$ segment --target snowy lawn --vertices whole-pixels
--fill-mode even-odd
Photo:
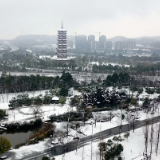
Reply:
[[[26,107],[24,106],[20,108],[12,110],[9,110],[8,103],[9,105],[9,100],[10,100],[18,95],[23,94],[28,94],[30,98],[31,97],[34,97],[39,95],[40,94],[45,95],[45,92],[49,90],[44,90],[42,91],[36,91],[30,92],[16,93],[4,94],[0,94],[0,109],[7,110],[8,116],[8,120],[5,120],[5,122],[19,121],[23,120],[24,121],[30,119],[34,119],[35,117],[35,116],[34,112],[33,107]],[[70,99],[69,96],[66,100],[66,103],[63,105],[59,104],[55,104],[45,105],[40,106],[41,110],[41,116],[43,119],[44,120],[48,120],[50,115],[54,115],[52,114],[59,115],[65,113],[69,111],[76,111],[76,107],[71,107],[69,103],[70,103]],[[73,95],[81,95],[81,93],[77,91],[72,88],[71,91]]]
[[[136,129],[133,133],[131,130],[130,135],[127,139],[123,137],[124,134],[121,135],[124,140],[121,142],[117,142],[122,144],[124,148],[123,153],[122,151],[121,157],[126,160],[142,160],[143,157],[144,159],[143,152],[145,152],[144,137],[144,128],[139,128],[141,129]],[[70,158],[78,160],[82,160],[82,156],[83,156],[85,160],[90,160],[91,158],[91,143],[88,143],[88,145],[85,145],[84,148],[79,148],[77,152],[75,151],[70,152],[65,154],[66,155],[55,156],[56,160],[62,160],[63,158],[66,160],[70,160]],[[97,141],[92,144],[93,148],[92,147],[93,152],[92,157],[93,160],[100,160],[98,144],[101,141]],[[159,160],[160,158],[160,150],[158,150],[158,154],[156,156],[155,149],[155,139],[153,139],[153,146],[152,159],[155,160]],[[150,152],[151,147],[150,142],[148,142],[148,155]],[[105,139],[102,141],[106,142],[110,139],[114,138],[112,137],[110,138]],[[149,133],[149,141],[150,139],[150,131]],[[154,136],[156,136],[155,134]],[[156,127],[156,124],[155,125]]]
[[[40,113],[41,111],[41,115],[43,119],[44,120],[48,120],[50,115],[54,115],[52,114],[59,115],[65,113],[69,111],[76,111],[76,108],[74,107],[70,107],[69,103],[69,99],[67,99],[66,103],[63,105],[59,104],[55,104],[45,105],[40,106],[41,110]],[[5,122],[18,121],[25,120],[26,118],[26,120],[31,118],[34,119],[35,117],[35,116],[34,112],[33,107],[20,107],[22,108],[12,110],[8,110],[8,120]]]
[[[140,129],[136,129],[133,133],[131,130],[130,135],[127,139],[122,136],[125,134],[121,134],[121,136],[124,140],[121,142],[117,142],[122,144],[124,148],[123,153],[122,151],[121,157],[125,158],[125,160],[141,160],[143,157],[143,152],[145,152],[144,133],[144,128],[138,128]],[[13,152],[15,152],[17,160],[18,159],[22,159],[23,157],[24,156],[30,154],[34,152],[41,152],[45,149],[47,149],[50,145],[51,147],[51,140],[48,139],[48,140],[40,142],[39,144],[31,145],[22,147],[19,149],[14,149]],[[83,156],[85,160],[90,160],[91,158],[91,143],[89,142],[83,147],[78,149],[77,151],[73,151],[65,154],[66,155],[55,156],[56,160],[63,160],[61,159],[70,160],[72,156],[72,159],[81,160]],[[93,146],[92,149],[93,150],[92,157],[93,160],[99,160],[99,150],[98,145],[100,141],[98,140],[96,141],[94,141],[92,145]],[[158,154],[156,155],[155,151],[156,137],[156,132],[154,132],[153,141],[153,146],[152,159],[155,160],[159,160],[160,154],[160,150],[158,150]],[[151,145],[150,140],[150,136],[151,132],[149,130],[148,149],[148,154],[150,154]],[[114,138],[112,137],[105,139],[102,141],[106,142],[110,139]],[[155,124],[154,127],[155,129],[157,126],[157,124]],[[151,127],[150,125],[149,128]]]

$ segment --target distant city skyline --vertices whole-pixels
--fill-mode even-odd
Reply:
[[[160,0],[154,0],[153,1],[147,0],[111,0],[75,0],[46,0],[48,1],[40,0],[26,0],[28,1],[16,0],[13,1],[9,0],[0,0],[0,19],[1,23],[0,30],[0,39],[12,39],[20,35],[56,35],[59,28],[62,20],[63,20],[64,24],[64,28],[68,31],[68,35],[75,35],[75,31],[79,35],[83,34],[88,36],[89,35],[96,35],[96,40],[100,31],[102,35],[106,35],[107,39],[116,36],[124,36],[130,38],[145,36],[160,36],[160,24],[159,20],[160,10]]]

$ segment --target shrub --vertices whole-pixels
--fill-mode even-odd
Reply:
[[[11,148],[11,144],[9,140],[5,137],[4,136],[0,136],[0,154],[2,154],[6,152]]]
[[[99,145],[99,150],[102,151],[106,151],[106,143],[104,142],[100,142]]]
[[[6,115],[5,112],[6,111],[0,110],[0,119],[4,117]]]
[[[52,97],[51,95],[45,95],[43,100],[43,104],[50,104]]]
[[[70,106],[71,104],[71,106],[75,106],[79,104],[79,101],[78,96],[73,96],[75,97],[71,98]]]
[[[65,105],[66,99],[65,97],[60,97],[59,103],[63,105],[64,103]]]
[[[17,149],[21,147],[22,146],[26,145],[28,143],[24,142],[23,143],[17,144],[15,147],[15,149]]]
[[[153,94],[154,93],[154,89],[150,88],[146,88],[146,92],[149,94]]]
[[[38,139],[36,138],[32,140],[29,140],[28,143],[29,145],[33,144],[37,144],[38,143]]]
[[[116,145],[115,145],[108,150],[106,151],[105,156],[105,160],[115,159],[114,158],[114,157],[119,156],[123,150],[123,146],[120,144]]]
[[[50,116],[50,120],[53,122],[55,122],[59,120],[64,121],[68,121],[68,116],[70,116],[70,121],[74,121],[78,120],[76,121],[83,120],[83,116],[82,113],[78,112],[69,112],[61,115],[55,116],[57,115],[52,115]],[[85,115],[88,117],[89,116],[90,118],[91,115]]]
[[[5,127],[7,128],[7,132],[23,131],[26,131],[34,129],[37,127],[40,127],[42,124],[42,120],[41,119],[37,119],[34,121],[30,121],[30,123],[28,123],[26,122],[21,124],[17,122],[18,123],[14,123],[6,124]]]
[[[42,158],[42,160],[50,160],[50,158],[45,156],[45,157]]]
[[[109,139],[106,144],[106,145],[111,146],[113,144],[112,140]]]
[[[137,103],[137,99],[133,98],[131,100],[131,104],[134,105],[138,104]]]
[[[128,138],[130,134],[128,133],[130,132],[126,132],[124,135],[125,138]]]
[[[63,87],[63,88],[60,89],[59,94],[60,96],[64,96],[64,97],[68,96],[68,89]]]
[[[115,141],[121,141],[124,140],[120,137],[122,136],[116,137],[118,136],[114,136],[113,139]]]
[[[125,117],[125,115],[123,113],[121,119],[122,117],[122,121]]]
[[[103,108],[95,108],[91,111],[95,112],[104,111],[108,111],[112,109],[109,107],[105,107]]]

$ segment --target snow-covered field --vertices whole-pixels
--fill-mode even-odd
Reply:
[[[133,133],[131,130],[129,138],[127,139],[122,136],[124,139],[122,142],[118,142],[121,143],[123,145],[124,149],[121,155],[121,156],[123,159],[124,160],[142,160],[143,157],[144,159],[143,153],[145,152],[144,137],[144,128],[139,128],[141,129],[136,129]],[[83,147],[78,149],[78,151],[74,151],[64,154],[66,155],[55,156],[56,160],[62,160],[63,158],[66,160],[70,160],[70,158],[78,160],[82,160],[82,156],[83,156],[85,160],[89,160],[91,159],[91,145],[90,143],[83,148]],[[98,143],[101,141],[97,141],[92,144],[93,148],[92,149],[93,150],[92,159],[97,160],[99,160],[99,156]],[[160,150],[158,150],[158,154],[156,156],[155,149],[155,143],[156,141],[154,139],[153,144],[153,149],[152,156],[152,160],[159,160],[160,158]],[[150,142],[148,142],[148,153],[150,153],[150,149],[151,147]],[[105,139],[102,141],[106,142],[110,139],[114,138],[112,137],[110,138]],[[150,135],[149,138],[150,140]]]
[[[152,115],[151,112],[145,113],[144,111],[128,112],[124,110],[118,110],[112,111],[113,118],[109,122],[110,115],[110,111],[106,111],[93,113],[93,119],[88,120],[86,126],[82,126],[77,130],[82,132],[83,134],[79,133],[75,130],[70,128],[69,131],[69,137],[63,139],[64,143],[73,140],[73,137],[82,137],[93,134],[111,128],[115,127],[121,124],[128,124],[128,117],[134,117],[139,120],[142,120],[148,118],[154,117],[159,115],[159,111],[160,105],[158,105],[156,111]],[[144,146],[143,129],[137,129],[133,134],[132,131],[128,140],[124,140],[122,143],[124,147],[124,150],[121,156],[126,158],[124,159],[130,160],[134,159],[139,160],[143,158],[142,157],[144,150]],[[72,110],[76,110],[75,106],[74,108],[69,106],[70,98],[68,97],[66,102],[63,106],[59,104],[55,104],[45,105],[41,106],[43,120],[47,120],[50,115],[54,114],[58,115]],[[23,107],[18,109],[12,110],[8,110],[8,122],[15,121],[22,121],[29,120],[34,118],[34,114],[31,107]],[[35,145],[24,146],[17,150],[13,150],[16,154],[17,159],[21,159],[25,154],[30,154],[33,152],[41,152],[48,147],[50,147],[51,144],[49,139],[41,142]],[[83,152],[86,160],[91,158],[90,151],[90,145],[87,145],[83,148],[77,150],[79,151],[70,152],[65,155],[65,160],[69,160],[71,156],[78,160],[83,158],[82,157]],[[1,99],[0,100],[0,109],[8,109],[8,104],[9,100],[13,97],[17,96],[17,94],[9,94],[7,95],[0,95]],[[56,127],[56,131],[66,131],[66,126],[67,126],[66,122],[62,122],[58,123],[55,123]],[[94,159],[98,158],[98,142],[93,142],[93,153]],[[151,99],[155,98],[159,96],[159,94],[148,95],[144,90],[143,93],[139,95],[139,99],[143,99],[146,95],[151,97]],[[40,92],[29,92],[30,97],[39,95],[40,94],[45,94],[45,90]],[[109,119],[105,122],[97,122],[95,127],[94,119]],[[76,91],[73,91],[73,95],[80,95],[82,94]],[[123,88],[120,90],[125,90],[128,94],[130,92],[128,88]],[[62,159],[62,156],[56,156],[56,160]],[[121,122],[121,114],[124,114],[124,118]],[[158,156],[154,155],[154,160],[158,160]],[[111,86],[108,90],[114,90]],[[137,92],[134,92],[133,95],[136,96]],[[116,88],[116,91],[121,91],[118,89]],[[143,103],[143,101],[139,101],[139,103]],[[139,159],[135,157],[141,156]],[[107,141],[107,139],[104,140]]]
[[[124,138],[123,135],[125,134],[121,134],[122,139],[125,139],[121,142],[117,142],[122,144],[124,148],[123,152],[122,152],[121,156],[123,159],[124,160],[142,160],[143,157],[144,159],[143,153],[145,152],[145,148],[144,129],[145,131],[144,127],[142,128],[137,129],[133,132],[131,131],[129,136],[128,139]],[[90,142],[86,144],[81,148],[78,148],[77,152],[76,150],[65,154],[66,155],[55,156],[56,160],[63,160],[61,159],[70,160],[72,156],[72,159],[81,160],[82,160],[82,156],[84,160],[90,160],[91,158],[91,144]],[[49,140],[43,141],[38,144],[27,146],[22,147],[19,149],[14,149],[13,151],[15,154],[17,159],[21,159],[24,157],[23,156],[36,152],[43,152],[44,149],[46,149],[52,145],[50,145],[51,141],[51,140],[47,139]],[[153,142],[152,160],[159,160],[160,158],[160,150],[158,150],[157,156],[155,152],[156,140],[157,133],[156,130],[157,124],[154,124],[153,128],[154,127],[155,128],[153,136]],[[98,140],[97,140],[92,143],[92,151],[93,149],[92,155],[92,159],[95,160],[99,160],[99,150],[98,145],[100,141]],[[151,132],[149,130],[148,147],[148,154],[150,154],[151,145],[150,140],[150,136]],[[107,142],[108,140],[114,138],[112,137],[109,138],[105,139],[104,138],[103,142]],[[151,126],[148,127],[151,128]]]
[[[121,64],[117,63],[104,63],[104,62],[100,65],[106,65],[106,66],[110,65],[115,66],[122,66]],[[94,65],[98,65],[99,67],[100,63],[98,62],[91,62],[88,64]],[[130,67],[130,65],[124,64],[123,66],[128,67]]]
[[[42,91],[36,91],[30,92],[16,93],[15,94],[13,93],[0,95],[0,109],[2,109],[7,110],[8,115],[8,120],[5,120],[5,122],[19,121],[23,121],[31,119],[34,119],[35,117],[33,109],[33,107],[24,107],[26,106],[16,109],[12,110],[8,110],[9,108],[8,105],[10,100],[14,97],[15,97],[20,94],[26,94],[26,93],[30,96],[28,97],[34,97],[39,95],[40,94],[45,95],[45,92],[49,90],[44,90]],[[75,107],[71,107],[69,104],[70,102],[70,98],[68,97],[65,104],[64,105],[58,104],[42,105],[41,107],[41,111],[43,119],[43,120],[47,120],[49,116],[55,114],[55,115],[59,115],[65,113],[69,111],[75,111],[76,109]],[[81,95],[81,93],[75,90],[72,90],[74,96],[75,95]]]
[[[17,95],[28,94],[30,98],[31,97],[37,96],[41,94],[44,95],[46,91],[50,91],[48,90],[43,90],[41,91],[30,91],[26,92],[12,93],[8,93],[0,94],[0,110],[3,106],[3,104],[8,104],[10,100],[14,97],[17,97]]]

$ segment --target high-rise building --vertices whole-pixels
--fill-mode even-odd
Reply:
[[[97,41],[92,41],[91,44],[91,50],[94,51],[98,51],[99,49],[99,42]]]
[[[94,35],[89,35],[88,37],[87,48],[90,52],[91,49],[91,43],[95,41],[95,36]]]
[[[131,50],[135,49],[136,45],[135,41],[133,40],[130,40],[126,41],[122,41],[122,45],[123,49],[131,49]]]
[[[107,50],[112,50],[112,41],[106,41],[104,44],[104,48]]]
[[[99,49],[104,49],[104,44],[106,41],[106,36],[105,35],[101,35],[99,38]]]
[[[86,50],[87,48],[87,37],[84,35],[80,35],[76,36],[76,49],[79,50]]]
[[[116,42],[115,43],[115,50],[122,50],[123,49],[122,42],[123,41],[118,41]]]
[[[89,35],[88,38],[89,43],[90,42],[95,41],[95,35]]]
[[[71,40],[66,41],[69,43],[67,43],[68,47],[69,48],[73,48],[73,41]]]
[[[131,49],[132,50],[136,48],[136,44],[135,41],[128,41],[128,49]]]
[[[60,58],[67,58],[67,31],[63,29],[63,22],[62,25],[61,30],[58,30],[58,34],[57,45],[57,57]]]

